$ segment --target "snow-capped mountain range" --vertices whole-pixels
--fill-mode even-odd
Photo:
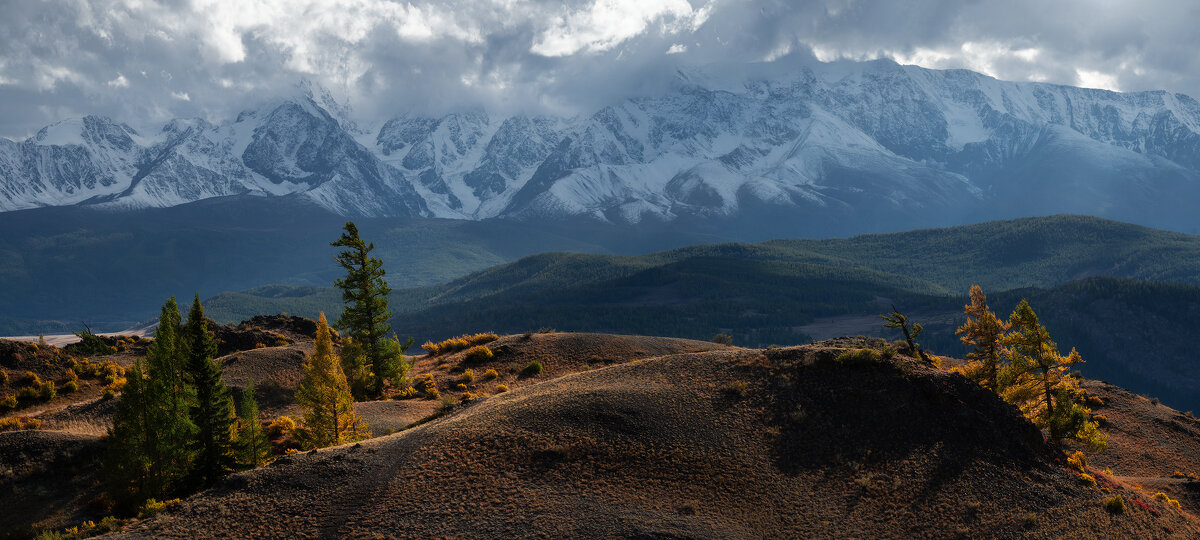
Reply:
[[[225,195],[298,196],[345,216],[542,219],[583,217],[618,223],[735,216],[767,208],[780,214],[827,218],[905,216],[929,223],[1058,212],[1079,212],[1179,229],[1200,226],[1192,207],[1200,198],[1200,103],[1187,96],[1165,92],[1122,93],[1036,83],[1011,83],[963,70],[940,71],[878,61],[813,65],[791,70],[764,63],[733,73],[679,72],[672,90],[661,95],[628,99],[590,114],[569,118],[464,112],[437,117],[403,114],[368,132],[349,121],[328,97],[310,92],[244,113],[221,125],[196,119],[170,121],[158,133],[142,133],[110,119],[92,116],[55,123],[22,142],[0,139],[0,210],[83,204],[119,209],[164,207]]]

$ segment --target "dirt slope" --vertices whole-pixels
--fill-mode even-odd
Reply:
[[[671,355],[597,368],[540,382],[526,379],[514,390],[477,401],[447,416],[407,431],[357,444],[282,458],[262,469],[234,475],[215,488],[190,499],[177,511],[132,525],[123,537],[496,537],[503,536],[764,537],[1141,537],[1191,537],[1197,534],[1195,519],[1176,510],[1145,511],[1131,503],[1142,496],[1116,485],[1109,488],[1131,500],[1125,514],[1110,514],[1100,502],[1107,494],[1066,470],[1032,427],[1009,406],[960,377],[922,367],[910,359],[849,364],[835,361],[839,348],[812,346],[766,351],[727,349]]]

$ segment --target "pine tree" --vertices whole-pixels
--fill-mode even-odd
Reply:
[[[910,326],[908,317],[902,314],[892,305],[893,313],[882,315],[879,316],[885,321],[884,327],[889,328],[900,329],[904,336],[908,349],[909,354],[917,356],[927,363],[936,367],[940,367],[940,364],[929,357],[923,350],[915,340],[923,331],[923,327],[919,323],[915,323]]]
[[[125,510],[136,508],[149,496],[151,467],[150,457],[153,434],[151,430],[147,413],[149,405],[146,400],[144,373],[142,364],[139,359],[125,374],[126,381],[113,416],[113,422],[107,433],[107,448],[102,466],[109,496],[120,507]]]
[[[296,402],[304,411],[303,429],[297,431],[301,442],[306,448],[316,448],[337,445],[367,438],[370,434],[365,423],[357,413],[348,383],[339,360],[333,351],[330,332],[323,312],[318,320],[315,350],[304,366],[303,378],[296,392]]]
[[[262,427],[257,403],[254,393],[254,381],[250,380],[243,392],[238,412],[238,434],[235,447],[236,447],[238,465],[243,468],[253,468],[263,464],[271,458],[271,448],[270,443]]]
[[[384,279],[385,272],[380,259],[369,256],[374,246],[361,240],[356,225],[352,222],[347,222],[344,227],[345,233],[330,246],[346,248],[336,256],[336,260],[347,272],[346,278],[335,279],[335,286],[341,289],[346,307],[335,325],[343,330],[361,346],[365,358],[364,364],[369,367],[371,375],[370,394],[378,398],[382,393],[385,379],[395,376],[399,359],[389,355],[383,342],[390,331],[387,321],[391,318],[387,297],[391,290]]]
[[[1086,443],[1094,449],[1102,449],[1106,444],[1106,437],[1098,431],[1096,423],[1088,420],[1089,411],[1078,402],[1082,395],[1076,378],[1069,373],[1071,367],[1084,361],[1074,348],[1066,357],[1060,354],[1057,347],[1027,301],[1022,300],[1008,320],[1012,330],[1003,337],[1003,343],[1009,346],[1009,363],[998,373],[998,384],[1006,401],[1016,404],[1035,425],[1048,431],[1051,442],[1057,445],[1064,438],[1070,437]]]
[[[958,328],[956,332],[963,344],[974,349],[965,356],[972,361],[961,369],[963,373],[987,388],[999,393],[1000,389],[997,384],[1003,347],[1002,338],[1010,327],[1008,323],[998,318],[988,307],[984,293],[978,285],[973,285],[969,292],[971,302],[965,306],[967,322]]]
[[[179,490],[182,486],[181,481],[190,469],[192,455],[188,445],[194,437],[196,429],[188,413],[188,403],[191,399],[189,389],[184,382],[185,345],[180,336],[180,314],[174,298],[169,298],[163,307],[154,340],[147,350],[145,382],[146,426],[150,431],[147,454],[150,466],[145,496],[160,499]]]
[[[192,306],[183,333],[186,355],[186,381],[193,387],[195,399],[189,411],[191,420],[196,428],[196,434],[189,446],[195,456],[190,476],[195,486],[208,487],[232,470],[236,463],[233,453],[234,417],[233,402],[229,391],[222,381],[222,367],[214,359],[217,349],[214,336],[208,327],[208,322],[197,293]]]

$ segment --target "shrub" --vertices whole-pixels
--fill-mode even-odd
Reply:
[[[427,399],[436,399],[440,397],[440,393],[439,389],[435,386],[431,386],[426,389],[423,393]]]
[[[79,377],[74,369],[68,369],[65,374],[65,379],[72,381],[77,381]]]
[[[455,407],[455,401],[452,397],[448,396],[441,399],[440,411],[444,413],[450,412]]]
[[[18,405],[17,397],[14,395],[9,395],[0,400],[0,411],[6,411],[16,409]]]
[[[1086,400],[1086,405],[1093,407],[1101,407],[1105,406],[1105,402],[1101,398],[1097,396],[1088,396]]]
[[[18,400],[22,402],[29,402],[37,400],[39,397],[39,388],[27,387],[19,388],[17,396]]]
[[[882,360],[878,352],[873,349],[856,349],[844,351],[834,360],[839,364],[850,365],[863,365],[878,364]]]
[[[474,382],[475,378],[474,373],[472,369],[465,369],[461,375],[461,381],[464,383],[470,383]]]
[[[483,375],[484,380],[492,380],[498,378],[499,374],[495,369],[488,368]]]
[[[178,507],[181,502],[178,498],[160,502],[152,498],[147,500],[145,504],[138,510],[138,518],[143,519],[154,516],[164,511],[172,510]]]
[[[1080,473],[1086,472],[1086,459],[1082,451],[1077,451],[1068,457],[1067,462],[1068,466]]]
[[[1154,406],[1157,407],[1159,404],[1160,403],[1158,398],[1155,397],[1150,399],[1150,403]]]
[[[106,400],[115,398],[117,391],[113,386],[105,386],[102,395],[102,399]]]
[[[1093,476],[1086,473],[1081,473],[1078,477],[1082,483],[1088,484],[1092,486],[1096,486],[1097,482]]]
[[[38,388],[39,398],[44,401],[48,401],[52,399],[56,396],[56,390],[54,381],[46,381]]]
[[[465,355],[465,360],[475,362],[480,362],[488,360],[494,357],[494,353],[487,346],[481,345],[477,345],[468,349]]]
[[[467,386],[463,383],[459,383],[455,385],[455,390],[457,391],[464,392],[468,390]]]
[[[1104,499],[1104,505],[1107,511],[1114,514],[1124,514],[1126,507],[1125,501],[1122,496],[1117,495]]]
[[[470,335],[468,333],[458,337],[452,338],[436,343],[428,341],[421,346],[426,350],[430,356],[436,356],[465,349],[497,340],[499,336],[494,332],[487,332]],[[491,358],[491,352],[489,349],[487,353],[487,358]],[[467,357],[470,358],[470,352]]]
[[[78,391],[78,383],[74,380],[69,380],[63,385],[62,392],[65,393],[73,393]]]
[[[279,437],[288,434],[295,430],[297,426],[295,421],[288,416],[280,416],[271,422],[267,428],[268,435],[272,437]]]
[[[711,341],[714,343],[724,345],[732,345],[733,341],[732,336],[727,334],[719,333],[713,337]]]
[[[503,384],[500,384],[496,386],[495,390],[497,393],[501,393],[509,391],[509,387],[508,386]]]
[[[523,368],[523,373],[529,376],[536,376],[540,374],[543,370],[543,366],[540,362],[536,361],[532,361]]]
[[[723,391],[727,394],[737,397],[743,397],[748,394],[749,384],[744,381],[732,381],[723,388]]]
[[[897,353],[896,349],[889,344],[884,344],[881,348],[880,353],[883,359],[890,360],[895,357]]]
[[[22,377],[22,382],[29,386],[33,387],[40,386],[42,381],[38,375],[32,371],[25,371]]]
[[[12,417],[0,419],[0,432],[8,431],[29,430],[34,430],[40,428],[41,424],[40,420],[28,417]]]
[[[262,349],[267,347],[268,346],[264,343],[260,342],[255,344],[255,349]]]
[[[390,398],[393,399],[406,399],[418,397],[421,394],[418,390],[410,386],[394,393]]]
[[[1157,492],[1153,497],[1158,500],[1170,506],[1177,508],[1181,508],[1180,502],[1178,500],[1172,499],[1167,495],[1163,492]]]
[[[7,372],[8,371],[0,370],[0,384],[7,384],[9,380],[9,376]]]
[[[1108,420],[1106,415],[1101,414],[1093,415],[1092,420],[1098,424],[1104,426],[1108,424]]]

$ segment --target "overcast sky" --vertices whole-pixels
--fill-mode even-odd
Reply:
[[[1200,96],[1200,1],[1086,0],[923,1],[867,0],[790,1],[780,0],[586,0],[565,2],[501,0],[353,0],[337,2],[314,0],[0,0],[0,135],[22,140],[50,122],[90,113],[103,114],[145,129],[174,117],[200,116],[220,122],[265,96],[288,94],[305,78],[326,87],[364,119],[389,117],[402,110],[439,112],[473,106],[561,113],[586,112],[615,98],[648,91],[679,65],[764,61],[787,56],[814,56],[819,60],[891,58],[899,62],[937,68],[968,68],[1006,80],[1041,81],[1126,91],[1165,89]]]

